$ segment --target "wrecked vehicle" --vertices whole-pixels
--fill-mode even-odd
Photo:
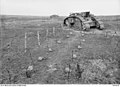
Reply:
[[[92,14],[89,13],[91,12],[82,12],[80,13],[73,13],[68,16],[70,17],[66,17],[64,20],[63,25],[70,28],[78,28],[80,30],[88,30],[92,28],[96,28],[100,30],[103,30],[104,29],[104,25],[102,21]]]

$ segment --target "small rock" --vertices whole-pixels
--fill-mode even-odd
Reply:
[[[50,52],[54,51],[50,48],[47,50]]]
[[[110,73],[110,76],[113,76],[113,73]]]
[[[82,39],[82,41],[85,41],[85,39]]]
[[[53,72],[57,70],[56,68],[51,68],[46,71],[53,73],[51,72]]]
[[[54,66],[50,64],[49,67],[52,68]]]
[[[31,65],[27,67],[29,68],[26,70],[30,70],[29,71],[33,70],[33,66]]]
[[[81,35],[82,36],[84,36],[83,32]]]
[[[114,71],[117,72],[118,70],[119,69],[115,68]]]
[[[83,48],[79,45],[76,47],[79,49]]]
[[[68,38],[71,36],[67,35],[65,36]]]
[[[56,42],[59,44],[63,43],[59,40]]]
[[[54,65],[56,64],[50,64],[48,67],[50,68],[46,71],[50,72],[53,72],[57,70],[57,69]]]
[[[68,67],[66,67],[65,70],[67,72],[71,72],[70,68]]]
[[[84,31],[81,31],[81,33],[84,33]]]
[[[75,54],[73,54],[73,58],[77,58],[77,55]]]
[[[39,62],[40,61],[44,59],[44,57],[38,57]]]
[[[74,32],[70,32],[70,35],[74,34],[72,33]]]

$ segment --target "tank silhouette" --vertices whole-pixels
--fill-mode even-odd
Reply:
[[[79,13],[71,13],[68,18],[67,16],[64,20],[63,25],[68,27],[71,28],[76,28],[80,30],[88,30],[92,28],[96,28],[100,30],[103,30],[104,29],[104,25],[102,21],[92,14],[89,13],[91,12],[83,12]]]

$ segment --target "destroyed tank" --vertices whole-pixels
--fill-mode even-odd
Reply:
[[[104,25],[102,21],[92,14],[89,13],[91,12],[82,12],[80,13],[73,13],[68,16],[70,17],[65,18],[63,24],[65,26],[71,28],[78,28],[80,30],[88,30],[92,28],[96,28],[100,30],[103,30],[104,29]]]

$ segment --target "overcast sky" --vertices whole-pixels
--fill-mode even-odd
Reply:
[[[74,12],[91,11],[91,13],[95,14],[96,15],[120,15],[120,0],[0,0],[0,10],[1,14],[16,15],[29,15],[44,16],[48,16],[53,14],[62,15],[69,15],[69,13]]]

